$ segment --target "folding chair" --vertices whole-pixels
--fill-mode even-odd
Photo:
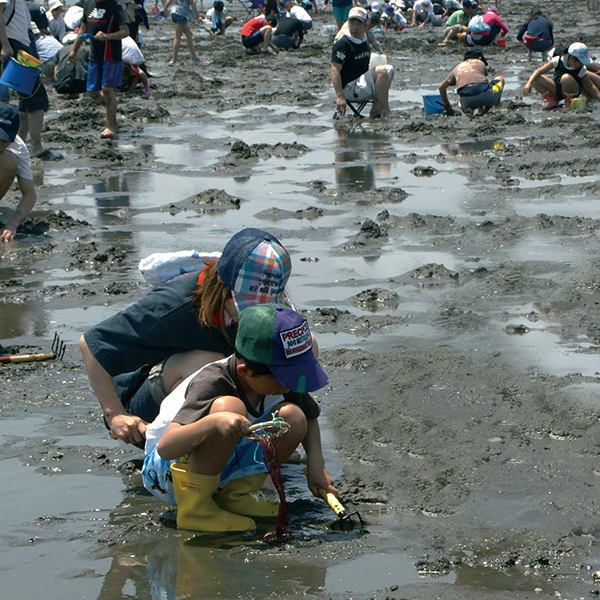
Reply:
[[[356,117],[363,118],[363,116],[361,113],[367,104],[372,104],[373,100],[372,99],[361,101],[351,101],[346,99],[346,103],[350,108],[353,113]]]
[[[240,4],[247,12],[246,18],[250,18],[254,16],[254,10],[258,13],[262,12],[264,9],[264,0],[237,0]]]

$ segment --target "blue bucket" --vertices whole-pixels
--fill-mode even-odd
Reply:
[[[426,115],[437,114],[442,113],[444,109],[443,102],[440,94],[428,94],[422,96],[423,100],[424,110]]]
[[[9,61],[5,64],[4,70],[0,79],[0,84],[10,88],[25,96],[30,96],[32,93],[38,79],[39,73],[39,69],[27,66],[22,64],[11,57]]]

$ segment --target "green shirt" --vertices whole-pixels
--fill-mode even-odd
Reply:
[[[463,10],[459,10],[452,13],[446,22],[444,27],[450,27],[456,25],[467,25],[469,21],[467,16]]]

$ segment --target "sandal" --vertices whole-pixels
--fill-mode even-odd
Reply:
[[[110,129],[109,128],[105,128],[100,134],[102,139],[113,139],[117,137],[117,134]]]

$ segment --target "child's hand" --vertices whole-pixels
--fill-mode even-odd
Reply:
[[[215,413],[215,426],[217,430],[224,438],[238,440],[247,435],[249,431],[250,423],[246,417],[237,413],[226,412]]]
[[[337,498],[338,494],[337,489],[333,486],[334,481],[327,469],[323,466],[315,465],[311,465],[310,460],[304,473],[306,474],[308,487],[315,497],[322,497],[318,489],[322,489],[329,493],[333,493]]]

